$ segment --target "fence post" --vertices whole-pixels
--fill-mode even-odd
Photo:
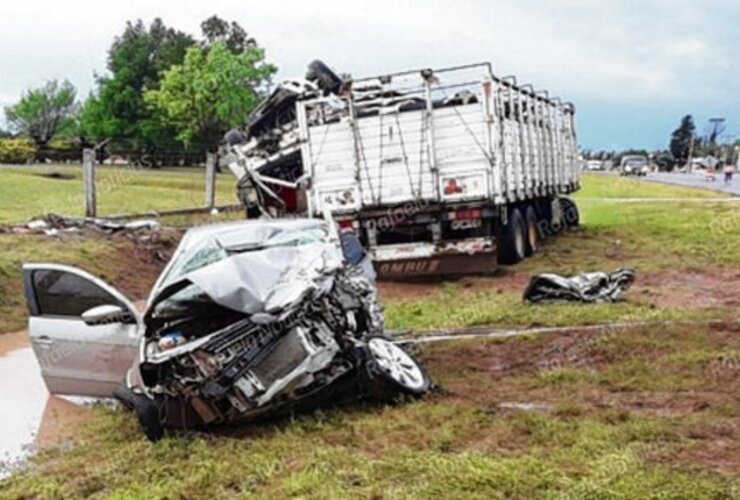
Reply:
[[[215,207],[215,196],[216,174],[216,167],[217,155],[209,152],[206,158],[206,174],[205,203],[207,207],[211,208]]]
[[[86,217],[96,217],[96,202],[95,179],[95,168],[96,158],[95,149],[83,149],[83,182],[85,193],[85,213]]]

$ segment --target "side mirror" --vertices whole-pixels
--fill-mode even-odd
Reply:
[[[102,305],[89,309],[82,314],[82,318],[85,323],[90,326],[95,326],[118,323],[131,324],[135,322],[135,319],[131,313],[120,306],[116,305]]]

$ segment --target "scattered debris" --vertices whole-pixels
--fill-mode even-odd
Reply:
[[[155,231],[159,230],[161,225],[158,221],[151,219],[144,219],[127,222],[120,222],[104,218],[72,217],[58,215],[52,213],[20,225],[12,225],[0,227],[0,233],[23,234],[31,234],[42,233],[48,236],[58,236],[62,233],[78,233],[84,230],[91,230],[107,234],[122,232]]]
[[[614,302],[620,300],[622,295],[632,284],[635,278],[635,271],[631,269],[620,269],[612,273],[597,272],[591,273],[584,273],[568,278],[554,274],[543,274],[533,277],[524,294],[524,300],[530,302],[572,301],[589,303],[606,302]]]
[[[88,217],[80,218],[63,216],[55,214],[48,214],[43,219],[47,226],[54,229],[63,230],[89,228],[96,229],[109,234],[124,231],[155,230],[160,229],[160,223],[155,220],[136,220],[128,222],[119,222],[101,218],[92,218]]]
[[[515,410],[527,412],[532,412],[536,411],[543,412],[550,412],[554,410],[554,406],[550,404],[544,404],[521,402],[502,402],[497,405],[497,408],[507,410]]]

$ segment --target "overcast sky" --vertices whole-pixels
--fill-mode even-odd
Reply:
[[[268,60],[280,68],[279,77],[302,76],[307,62],[319,57],[337,69],[358,76],[412,68],[435,67],[490,59],[499,75],[515,74],[521,82],[530,82],[576,104],[581,146],[589,148],[665,147],[669,135],[684,114],[693,113],[702,132],[709,117],[727,117],[729,134],[740,136],[740,0],[611,0],[481,0],[477,1],[329,0],[280,1],[272,0],[119,0],[112,2],[81,0],[2,0],[0,10],[0,106],[14,102],[23,90],[54,78],[70,80],[84,97],[94,86],[94,72],[104,72],[107,49],[128,20],[162,17],[167,25],[198,35],[200,21],[214,14],[240,23],[266,49]]]

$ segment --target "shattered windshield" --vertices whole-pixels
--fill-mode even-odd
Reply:
[[[325,229],[321,227],[314,227],[306,229],[293,231],[279,231],[262,242],[254,242],[243,244],[236,244],[230,245],[227,249],[229,253],[240,253],[246,251],[252,251],[281,246],[299,246],[307,244],[325,241],[327,237],[327,233]]]
[[[165,286],[172,283],[190,272],[220,260],[228,256],[227,250],[223,248],[218,241],[212,238],[208,238],[198,245],[189,251],[184,252],[173,264],[163,283]]]
[[[201,268],[219,261],[233,254],[255,251],[282,246],[298,246],[325,241],[328,237],[328,233],[325,227],[311,227],[302,230],[276,231],[261,242],[249,242],[243,243],[236,241],[230,241],[224,244],[216,237],[209,238],[180,255],[174,263],[163,282],[163,287],[175,282],[189,273]]]

